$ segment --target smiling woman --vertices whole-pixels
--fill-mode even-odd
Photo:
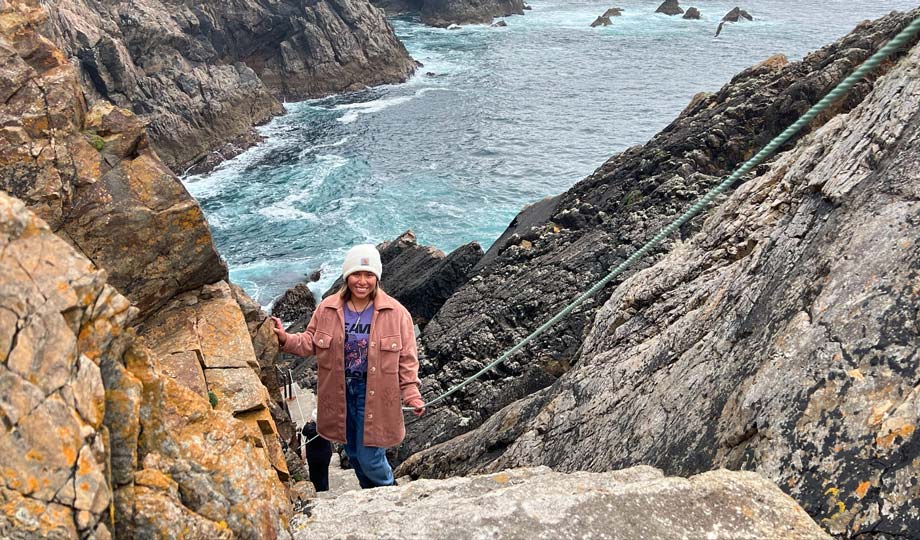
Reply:
[[[414,408],[417,417],[425,412],[419,389],[417,350],[412,319],[405,308],[378,286],[382,271],[381,256],[374,245],[363,244],[351,248],[346,255],[342,271],[345,283],[337,293],[328,297],[317,307],[305,332],[296,334],[286,333],[279,319],[274,318],[275,330],[284,351],[299,356],[317,356],[317,432],[325,439],[343,443],[362,489],[395,484],[393,472],[386,458],[385,449],[401,442],[406,437],[400,402]]]

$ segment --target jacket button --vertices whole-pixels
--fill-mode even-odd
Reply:
[[[372,373],[374,373],[376,369],[372,366],[369,371]]]
[[[324,340],[322,339],[321,338],[318,342],[319,345],[323,345],[324,344]]]
[[[391,346],[392,349],[396,350],[398,348],[398,344],[394,342]]]
[[[370,390],[369,393],[370,396],[373,396],[375,394],[374,390]]]
[[[376,342],[374,342],[372,341],[370,345],[371,347],[375,347],[376,346]]]
[[[371,413],[367,415],[368,417],[368,419],[373,419],[373,414]]]

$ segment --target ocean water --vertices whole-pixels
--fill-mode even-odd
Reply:
[[[345,251],[356,243],[385,241],[411,228],[422,243],[447,251],[474,240],[487,249],[524,205],[566,190],[620,150],[643,143],[673,120],[698,91],[716,91],[741,70],[778,52],[794,60],[848,33],[859,21],[917,7],[918,1],[767,0],[738,4],[737,0],[681,2],[701,10],[702,21],[690,21],[654,13],[658,0],[595,1],[528,0],[533,9],[505,19],[508,27],[465,26],[457,30],[428,28],[410,20],[391,21],[413,58],[425,64],[409,82],[287,105],[287,113],[259,129],[266,141],[207,174],[182,179],[203,207],[220,252],[230,266],[231,278],[264,306],[318,268],[323,277],[310,288],[321,294],[338,276]],[[713,37],[720,18],[737,4],[751,13],[755,21],[727,25],[719,37]],[[589,23],[613,5],[625,9],[609,28],[589,28]]]

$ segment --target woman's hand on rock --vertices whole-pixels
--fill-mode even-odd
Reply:
[[[273,329],[279,341],[282,348],[286,342],[287,338],[287,334],[280,319],[276,317],[272,316],[271,318],[274,324]]]
[[[424,402],[419,398],[412,398],[407,402],[407,406],[414,408],[413,414],[416,416],[422,416],[426,410],[424,406]]]

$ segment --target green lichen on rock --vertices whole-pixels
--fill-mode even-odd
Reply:
[[[218,399],[216,395],[213,391],[209,391],[208,394],[209,401],[212,408],[216,408],[218,404]]]

